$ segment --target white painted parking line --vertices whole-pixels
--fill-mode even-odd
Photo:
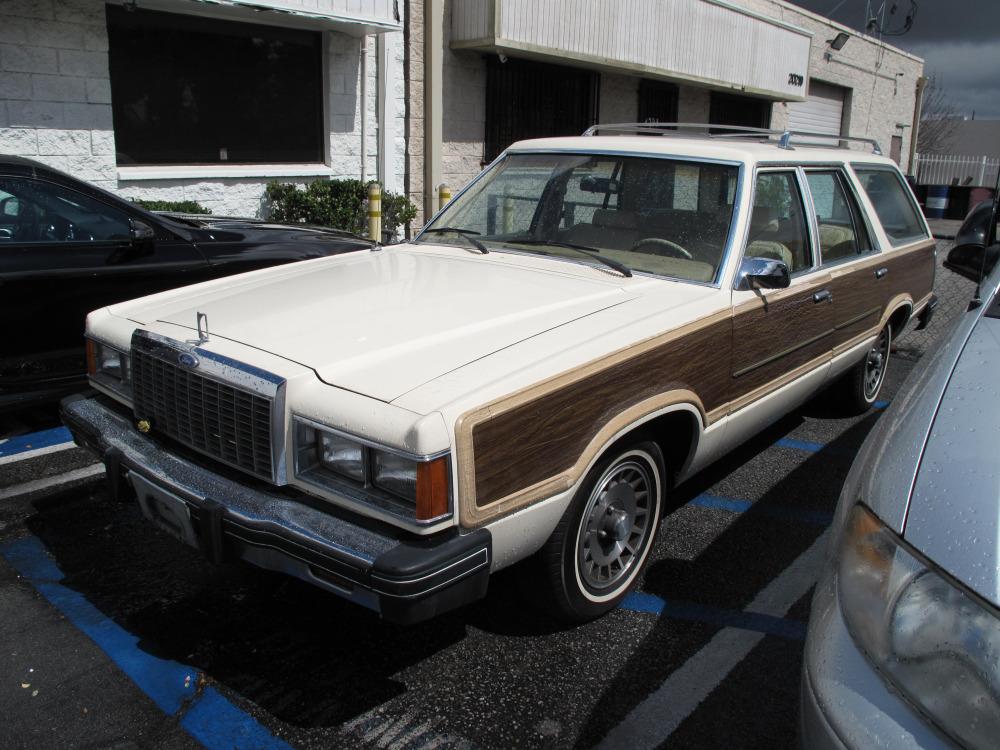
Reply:
[[[92,478],[105,472],[105,468],[103,464],[98,463],[51,477],[31,481],[5,488],[0,491],[0,501],[41,491],[56,488],[62,485],[68,485]]]
[[[726,627],[716,634],[704,647],[670,675],[662,685],[631,711],[619,725],[609,732],[597,747],[603,750],[625,747],[635,750],[657,747],[665,741],[677,728],[712,692],[764,637],[765,633]],[[809,548],[757,595],[744,611],[782,617],[796,601],[806,594],[817,578],[824,560],[829,533],[824,531]]]
[[[5,456],[0,456],[0,466],[7,464],[21,461],[49,454],[67,450],[77,447],[75,443],[71,442],[57,444],[43,447]]]

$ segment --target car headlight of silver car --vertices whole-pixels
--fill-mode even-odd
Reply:
[[[429,456],[412,455],[359,438],[299,417],[293,417],[294,430],[295,476],[314,486],[374,505],[406,519],[424,523],[439,520],[450,513],[451,501],[448,453]]]
[[[86,339],[88,373],[91,379],[130,400],[132,396],[132,389],[130,363],[128,354],[105,343],[90,339]]]
[[[940,729],[966,747],[978,749],[994,748],[1000,735],[1000,619],[996,610],[908,547],[863,505],[856,505],[851,512],[837,553],[838,586],[841,608],[852,636],[880,672]]]

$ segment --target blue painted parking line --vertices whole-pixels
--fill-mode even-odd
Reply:
[[[211,687],[198,691],[202,676],[195,668],[148,654],[139,647],[139,639],[108,618],[76,591],[61,584],[63,575],[38,538],[30,536],[0,545],[0,554],[76,627],[84,633],[166,714],[179,716],[183,728],[206,747],[215,750],[251,748],[263,750],[290,750],[289,746]]]
[[[645,613],[677,619],[759,632],[795,640],[804,640],[806,633],[806,623],[759,613],[714,607],[680,600],[665,600],[657,596],[641,592],[632,592],[623,601],[620,607],[627,610]]]
[[[816,511],[785,505],[774,505],[767,503],[754,503],[750,501],[716,496],[707,494],[700,494],[687,504],[701,507],[725,510],[735,513],[751,512],[779,520],[797,521],[825,526],[832,522],[833,514],[820,511]]]
[[[818,452],[826,448],[825,444],[821,443],[800,440],[786,437],[782,438],[775,442],[776,446],[811,452]]]
[[[72,442],[72,437],[67,427],[58,427],[24,435],[17,436],[0,442],[0,457],[13,455],[31,450]]]

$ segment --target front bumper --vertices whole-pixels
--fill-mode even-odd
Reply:
[[[198,546],[214,562],[240,559],[258,566],[292,575],[382,614],[385,619],[405,624],[418,622],[485,596],[492,557],[491,534],[486,528],[463,534],[451,530],[424,538],[332,508],[249,481],[245,482],[209,469],[194,460],[166,450],[135,429],[130,418],[102,399],[71,396],[61,402],[61,415],[76,443],[95,452],[106,465],[112,498],[130,494],[130,473],[186,504]]]
[[[840,750],[878,747],[887,750],[947,750],[952,747],[907,701],[891,689],[856,645],[843,619],[830,571],[816,585],[803,662],[800,702],[800,741],[802,750]]]

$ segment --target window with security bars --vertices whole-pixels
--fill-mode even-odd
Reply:
[[[559,136],[579,135],[588,127],[596,123],[598,75],[590,71],[529,61],[510,59],[502,63],[497,57],[490,57],[487,64],[486,119],[484,162],[490,162],[512,143],[524,139]]]

